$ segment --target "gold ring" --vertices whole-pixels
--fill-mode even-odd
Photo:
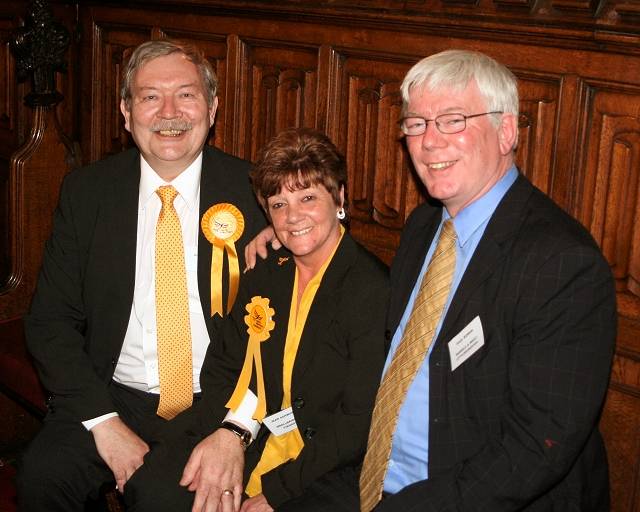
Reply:
[[[234,494],[232,490],[230,489],[224,489],[222,493],[224,495],[229,496],[233,496]]]

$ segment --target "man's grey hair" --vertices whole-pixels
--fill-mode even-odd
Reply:
[[[517,119],[519,112],[519,102],[516,77],[508,68],[488,56],[478,52],[452,49],[441,52],[422,59],[409,70],[404,79],[401,88],[403,103],[403,116],[406,112],[411,90],[415,87],[433,90],[444,88],[449,88],[455,91],[461,91],[466,88],[469,83],[474,79],[485,102],[486,111],[499,111],[513,114]],[[491,116],[492,121],[496,127],[499,123],[499,116]]]
[[[144,42],[134,50],[123,71],[120,94],[128,110],[130,110],[132,94],[131,87],[137,71],[146,63],[156,58],[177,53],[182,54],[197,67],[207,95],[207,103],[211,108],[216,97],[218,82],[216,75],[211,65],[200,49],[191,44],[175,40],[163,39]]]

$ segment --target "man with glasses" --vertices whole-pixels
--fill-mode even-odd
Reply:
[[[423,59],[410,70],[402,83],[403,115],[400,123],[415,170],[432,198],[414,211],[408,220],[391,271],[391,296],[386,328],[390,347],[372,419],[367,452],[361,471],[346,469],[316,484],[303,499],[283,510],[368,511],[600,511],[609,509],[607,458],[597,423],[606,391],[615,341],[616,319],[615,293],[610,268],[590,234],[532,184],[516,169],[514,156],[518,135],[518,96],[515,75],[493,59],[475,52],[450,50]]]

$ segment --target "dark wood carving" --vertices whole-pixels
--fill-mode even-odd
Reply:
[[[64,68],[63,58],[68,44],[68,33],[53,18],[48,6],[41,0],[37,0],[32,6],[25,26],[15,32],[9,42],[14,53],[19,77],[25,80],[31,78],[32,90],[24,99],[32,110],[31,130],[26,142],[11,155],[8,173],[6,203],[8,211],[8,278],[0,285],[0,389],[22,398],[35,407],[43,405],[43,397],[34,371],[25,352],[21,320],[28,307],[39,269],[45,240],[49,235],[53,211],[57,202],[58,190],[63,176],[74,164],[76,157],[72,146],[60,127],[56,113],[56,106],[63,98],[56,88],[55,71]]]

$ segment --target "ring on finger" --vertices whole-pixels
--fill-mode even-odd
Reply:
[[[224,489],[222,493],[223,495],[228,496],[233,496],[234,494],[234,492],[230,489]]]

